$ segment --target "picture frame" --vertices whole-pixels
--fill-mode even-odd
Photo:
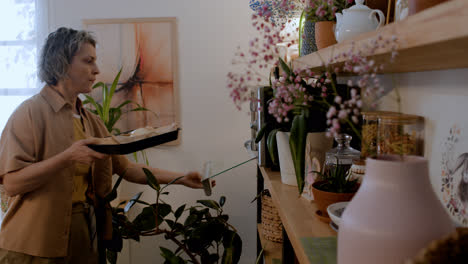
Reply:
[[[96,50],[97,62],[100,72],[97,76],[96,82],[102,82],[110,86],[120,69],[121,73],[116,91],[112,99],[112,106],[117,106],[130,99],[133,103],[126,105],[125,113],[115,125],[121,132],[130,131],[143,127],[160,127],[175,124],[180,125],[179,90],[178,50],[177,27],[177,21],[175,17],[164,17],[162,18],[138,18],[116,19],[86,19],[82,21],[85,30],[89,31],[97,38]],[[102,95],[101,89],[94,89],[90,96],[100,102]],[[129,111],[135,108],[136,104],[150,111]],[[173,145],[180,145],[180,135],[177,140],[166,144]]]

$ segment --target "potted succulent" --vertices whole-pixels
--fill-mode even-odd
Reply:
[[[317,214],[319,215],[321,220],[328,222],[330,221],[327,211],[327,207],[333,203],[349,201],[353,198],[359,187],[358,179],[354,179],[351,175],[350,166],[342,164],[338,158],[336,165],[330,166],[323,172],[314,171],[320,175],[320,179],[312,184],[312,190],[318,210]]]

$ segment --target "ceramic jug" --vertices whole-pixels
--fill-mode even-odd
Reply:
[[[384,24],[385,18],[383,12],[377,9],[371,9],[363,4],[364,0],[356,0],[356,4],[348,9],[344,9],[342,14],[337,12],[336,15],[337,23],[335,29],[335,37],[337,42],[341,42],[345,40],[353,37],[362,33],[371,31],[375,30]]]
[[[434,192],[429,179],[428,161],[421,157],[387,155],[376,159],[368,158],[366,162],[366,174],[358,192],[347,206],[340,221],[338,236],[338,264],[400,264],[416,255],[419,251],[428,246],[431,241],[441,238],[455,230],[455,226]]]

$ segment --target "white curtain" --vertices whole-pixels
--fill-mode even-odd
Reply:
[[[48,31],[48,0],[1,0],[0,5],[0,131],[2,131],[9,117],[16,107],[26,99],[37,93],[40,89],[41,85],[37,77],[37,62],[40,51],[40,47],[43,43]],[[1,204],[0,223],[6,209],[8,200],[3,191],[3,185],[0,185]]]

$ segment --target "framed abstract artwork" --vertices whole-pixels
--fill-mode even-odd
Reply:
[[[83,20],[84,29],[91,32],[97,38],[96,52],[99,71],[96,82],[103,82],[110,86],[121,68],[121,75],[111,105],[117,106],[128,100],[137,103],[127,105],[126,112],[114,126],[123,132],[145,127],[160,127],[170,125],[174,123],[180,124],[178,66],[178,56],[177,27],[176,18],[139,18],[135,19],[105,19]],[[102,100],[102,92],[95,89],[90,95],[97,101]],[[137,106],[136,105],[146,108],[150,111],[129,111]]]

